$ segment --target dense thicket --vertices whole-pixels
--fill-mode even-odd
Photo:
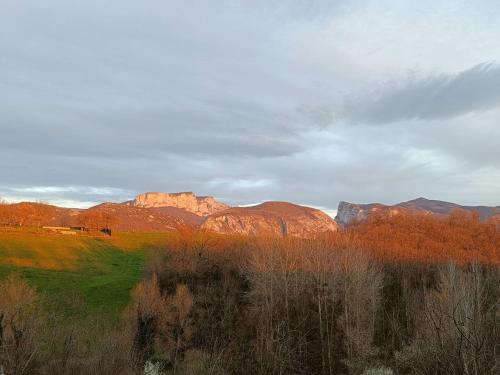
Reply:
[[[182,230],[151,258],[144,280],[133,291],[130,305],[124,313],[122,322],[113,327],[101,326],[97,320],[75,324],[42,313],[38,294],[22,280],[12,277],[0,283],[0,361],[7,374],[128,374],[145,373],[186,374],[386,374],[497,374],[500,369],[499,291],[500,287],[498,227],[480,222],[475,218],[458,213],[444,220],[423,216],[376,217],[365,223],[332,236],[313,240],[285,239],[258,239],[223,237],[186,229]]]
[[[500,229],[498,223],[490,222],[481,222],[478,215],[472,214],[464,211],[456,210],[449,217],[439,218],[432,215],[418,214],[404,214],[388,216],[382,214],[370,216],[369,220],[350,229],[350,237],[347,232],[338,237],[349,236],[348,244],[367,251],[378,260],[385,261],[437,262],[441,263],[452,260],[459,263],[468,263],[475,262],[487,264],[500,264]]]

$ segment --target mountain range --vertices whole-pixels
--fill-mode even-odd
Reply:
[[[191,192],[172,193],[148,192],[137,196],[132,200],[120,203],[105,203],[86,209],[63,208],[45,204],[28,202],[0,205],[0,225],[31,226],[56,226],[73,227],[77,226],[93,229],[111,228],[118,231],[171,231],[181,226],[189,226],[223,234],[234,234],[256,236],[270,235],[277,236],[291,236],[309,238],[327,232],[332,232],[368,218],[373,213],[380,212],[392,215],[404,212],[418,212],[432,215],[445,216],[458,209],[477,213],[482,221],[490,219],[500,222],[500,207],[473,206],[462,206],[452,203],[421,198],[393,205],[386,205],[378,203],[368,204],[357,204],[340,201],[335,220],[320,210],[287,202],[272,201],[249,207],[232,207],[217,200],[210,196],[197,196]]]
[[[342,227],[348,226],[355,222],[366,220],[372,214],[378,212],[384,213],[390,215],[394,215],[406,212],[416,212],[426,214],[434,215],[442,217],[450,215],[454,211],[461,210],[477,214],[481,221],[492,220],[496,222],[500,222],[500,206],[493,207],[483,206],[464,206],[453,203],[436,200],[431,200],[424,198],[419,198],[393,205],[386,205],[378,203],[364,204],[358,204],[341,201],[338,206],[337,215],[335,219],[338,224]]]
[[[196,196],[193,192],[170,193],[149,192],[137,196],[132,200],[121,203],[103,203],[87,209],[63,208],[45,204],[28,202],[0,205],[0,225],[83,227],[91,229],[110,228],[119,231],[170,231],[185,225],[220,233],[258,236],[269,235],[305,237],[313,237],[324,232],[337,231],[338,225],[331,217],[317,209],[284,202],[266,202],[259,205],[247,207],[231,207],[209,196]]]

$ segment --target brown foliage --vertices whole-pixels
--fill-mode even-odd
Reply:
[[[373,215],[369,220],[339,234],[346,243],[369,252],[378,259],[382,261],[394,261],[433,262],[443,263],[451,260],[462,264],[473,262],[488,264],[500,264],[500,230],[494,223],[481,223],[478,216],[460,211],[454,211],[449,217],[439,218],[431,215],[415,214],[402,214],[390,216],[384,215]]]
[[[70,374],[74,375],[85,374],[134,374],[134,368],[130,355],[132,339],[128,327],[121,325],[117,329],[101,325],[97,319],[92,319],[71,323],[55,315],[48,315],[42,308],[43,303],[37,292],[22,279],[16,276],[11,276],[0,282],[0,365],[6,373],[18,375],[25,374]]]
[[[0,282],[0,363],[5,364],[7,373],[16,374],[24,374],[29,372],[35,356],[37,352],[39,343],[36,340],[36,336],[40,327],[40,322],[38,316],[40,312],[38,301],[38,297],[36,291],[20,278],[16,276],[11,276]]]
[[[176,368],[183,356],[191,335],[189,315],[193,304],[193,300],[188,288],[182,284],[178,284],[173,295],[166,295],[160,289],[157,278],[154,273],[151,279],[143,281],[136,286],[132,293],[133,302],[129,316],[135,324],[134,353],[138,364],[143,366],[145,362],[156,355],[165,356],[166,366]]]

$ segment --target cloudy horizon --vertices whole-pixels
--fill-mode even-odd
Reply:
[[[195,0],[98,1],[28,0],[3,0],[0,23],[0,197],[9,201],[36,200],[64,206],[85,207],[105,201],[123,202],[144,191],[192,191],[199,195],[210,195],[235,206],[277,199],[317,207],[334,214],[339,201],[393,204],[422,196],[467,205],[500,206],[500,50],[498,46],[500,3],[492,1],[466,1],[272,0],[204,2]]]

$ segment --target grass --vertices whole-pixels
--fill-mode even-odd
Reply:
[[[17,273],[23,276],[45,296],[48,309],[60,312],[69,317],[84,317],[97,314],[105,318],[114,319],[119,316],[128,303],[131,289],[143,276],[146,259],[150,251],[161,246],[167,235],[158,233],[120,233],[108,238],[79,235],[74,236],[17,230],[0,232],[0,279],[12,273]]]

